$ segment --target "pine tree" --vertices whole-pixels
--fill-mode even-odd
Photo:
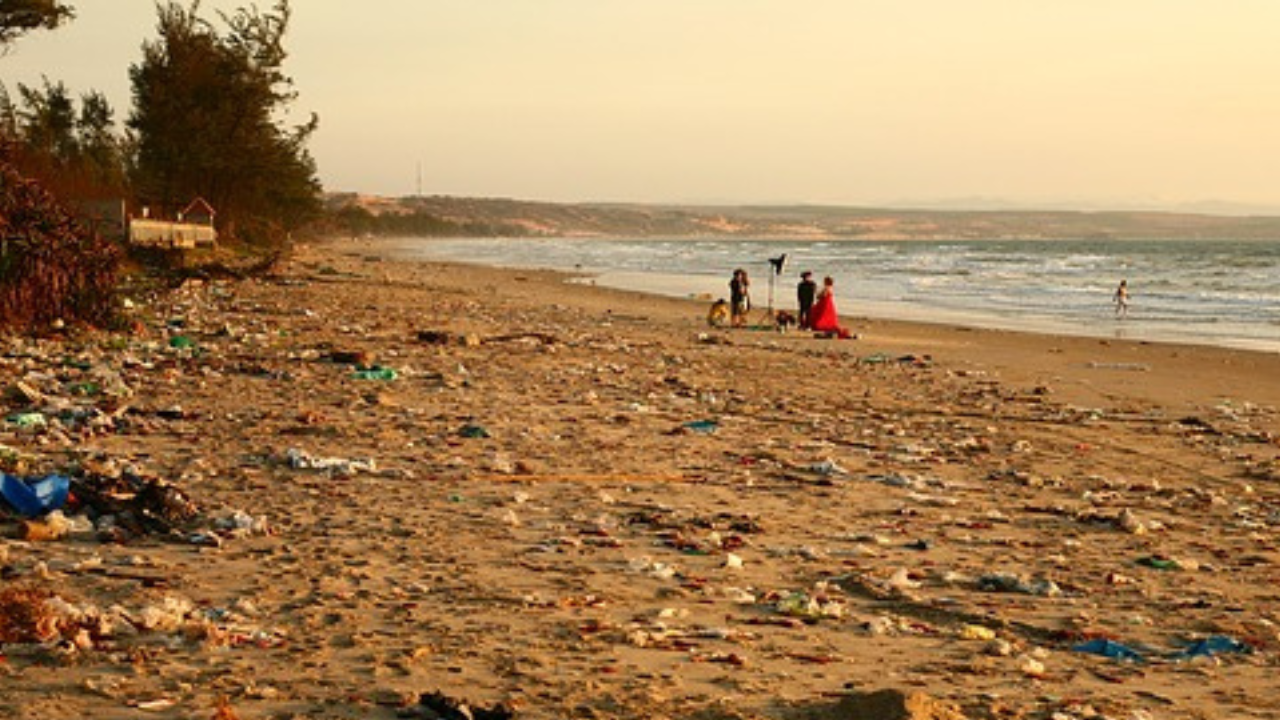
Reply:
[[[0,51],[23,34],[38,29],[53,29],[75,16],[73,10],[68,6],[55,0],[0,0]]]
[[[299,127],[282,127],[274,118],[295,99],[292,82],[281,70],[287,55],[282,44],[291,17],[287,0],[279,0],[269,13],[247,8],[221,17],[226,28],[223,34],[200,16],[198,0],[186,8],[174,2],[159,8],[158,39],[144,44],[142,61],[130,68],[135,108],[127,123],[134,135],[133,186],[140,202],[177,209],[196,197],[204,197],[217,210],[221,236],[257,243],[272,243],[317,215],[320,205],[320,187],[306,143],[318,124],[315,116]]]

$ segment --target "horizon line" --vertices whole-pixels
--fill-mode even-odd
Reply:
[[[350,195],[399,201],[431,198],[456,199],[553,205],[701,208],[801,208],[914,212],[1006,213],[1061,213],[1094,214],[1143,213],[1243,218],[1254,217],[1280,217],[1280,205],[1227,201],[1208,200],[1164,203],[1135,201],[1108,203],[1093,201],[1046,201],[1042,202],[1004,201],[994,198],[974,198],[971,203],[960,200],[941,200],[857,202],[797,200],[748,201],[712,200],[564,200],[503,195],[477,195],[439,192],[427,193],[418,192],[398,195],[356,190],[326,190],[325,195]]]

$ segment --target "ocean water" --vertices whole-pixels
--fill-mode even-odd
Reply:
[[[581,272],[596,284],[682,297],[728,297],[728,280],[734,268],[745,268],[751,277],[753,306],[793,309],[799,272],[812,269],[818,282],[827,274],[834,278],[840,317],[856,328],[858,317],[879,317],[1051,333],[1202,344],[1280,352],[1280,241],[904,241],[894,242],[847,241],[518,239],[405,239],[398,244],[411,256],[519,268],[546,268]],[[1111,297],[1121,279],[1128,280],[1131,305],[1127,317],[1117,319]],[[779,275],[768,260],[785,254],[788,258]]]

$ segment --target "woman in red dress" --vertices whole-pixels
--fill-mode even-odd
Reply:
[[[810,326],[813,331],[821,334],[843,338],[851,337],[849,330],[840,325],[837,312],[834,303],[834,280],[828,275],[823,281],[823,286],[819,291],[811,312]]]

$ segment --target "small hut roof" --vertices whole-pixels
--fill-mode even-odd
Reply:
[[[196,197],[183,209],[182,213],[183,217],[195,214],[203,214],[212,217],[216,216],[216,212],[210,204],[202,197]]]

